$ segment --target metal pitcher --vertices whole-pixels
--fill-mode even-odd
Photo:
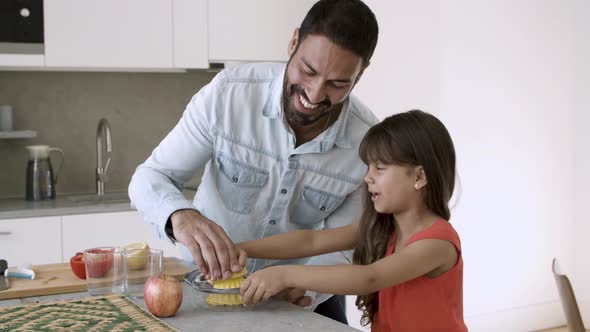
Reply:
[[[55,186],[64,161],[64,154],[61,149],[44,145],[32,145],[26,147],[28,151],[28,161],[26,173],[26,200],[33,201],[46,200],[55,199],[56,195]],[[50,152],[58,152],[61,157],[61,161],[57,173],[54,173],[50,157]]]

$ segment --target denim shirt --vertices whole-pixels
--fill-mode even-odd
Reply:
[[[132,203],[142,214],[146,222],[155,225],[160,238],[166,238],[164,227],[170,215],[178,209],[196,209],[204,216],[221,226],[235,243],[269,236],[293,230],[331,228],[347,225],[358,219],[361,213],[361,187],[367,168],[358,156],[359,143],[369,128],[378,122],[378,118],[353,96],[347,98],[337,121],[314,139],[297,147],[294,134],[286,121],[282,108],[282,96],[285,65],[257,63],[232,67],[221,72],[192,98],[179,122],[155,149],[147,160],[137,168],[128,189]],[[284,261],[248,259],[247,271],[254,271],[272,264],[310,264],[317,265],[350,263],[350,252],[339,252],[304,259]],[[193,202],[186,200],[179,189],[204,167],[204,173]],[[182,259],[193,261],[189,251],[181,244]]]

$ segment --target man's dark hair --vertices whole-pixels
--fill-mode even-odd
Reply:
[[[365,65],[368,65],[376,46],[378,37],[378,25],[374,14],[367,5],[360,0],[320,0],[310,9],[303,21],[299,30],[298,39],[299,45],[307,35],[321,35],[326,37],[338,46],[351,51],[358,55],[362,58]]]

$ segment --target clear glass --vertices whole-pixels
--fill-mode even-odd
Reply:
[[[98,247],[85,250],[84,255],[86,273],[86,277],[88,293],[94,296],[114,294],[125,294],[127,274],[124,256],[125,249],[117,247]]]
[[[127,271],[127,276],[126,295],[133,298],[143,298],[144,294],[144,285],[147,279],[152,276],[156,276],[161,274],[163,269],[163,251],[159,249],[127,249],[124,253]]]

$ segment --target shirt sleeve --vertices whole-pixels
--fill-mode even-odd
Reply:
[[[213,153],[214,128],[216,107],[216,96],[221,88],[223,81],[222,72],[215,77],[208,85],[204,87],[191,99],[178,123],[153,151],[147,160],[138,167],[133,175],[128,189],[132,206],[142,214],[144,221],[155,226],[159,238],[167,238],[165,231],[165,225],[170,215],[175,211],[182,209],[195,209],[192,203],[183,196],[182,191],[183,185],[202,169],[211,158]]]
[[[362,212],[362,187],[360,187],[349,195],[343,203],[325,220],[325,229],[334,228],[348,225],[358,220]],[[311,257],[308,262],[307,265],[327,265],[350,264],[352,261],[352,251],[342,251]],[[311,291],[307,291],[306,295],[311,297],[312,301],[310,308],[313,310],[321,303],[325,301],[334,294],[324,294]]]

